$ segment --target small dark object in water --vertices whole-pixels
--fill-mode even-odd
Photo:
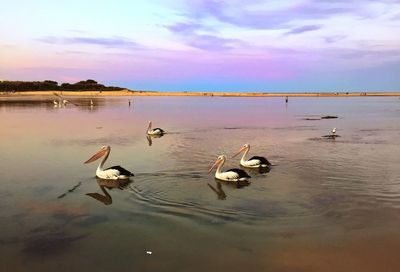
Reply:
[[[321,137],[329,139],[334,139],[338,137],[342,137],[340,135],[332,134],[330,135],[325,135]]]
[[[57,197],[59,199],[60,199],[66,196],[68,194],[66,193],[71,193],[76,189],[83,183],[81,182],[80,182],[72,188],[70,189],[65,193],[64,193]]]
[[[321,120],[321,118],[305,118],[302,120]]]
[[[322,116],[321,119],[334,119],[339,118],[337,116],[325,115],[327,116]]]

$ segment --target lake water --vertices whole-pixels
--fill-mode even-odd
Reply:
[[[89,106],[90,98],[71,99],[78,107],[70,104],[63,108],[54,107],[52,98],[28,98],[15,99],[0,98],[0,183],[0,271],[400,271],[400,229],[400,100],[396,97],[326,98],[290,98],[287,105],[282,98],[154,97],[95,98],[93,107]],[[218,182],[207,172],[220,153],[229,156],[224,168],[239,167],[239,158],[231,159],[244,143],[251,143],[250,155],[264,155],[275,165],[268,174],[250,170],[251,185],[240,188],[232,184]],[[111,152],[107,166],[119,164],[135,173],[128,184],[106,183],[95,179],[96,164],[82,164],[103,145],[111,145]],[[170,133],[160,138],[147,139],[145,132],[149,120]],[[322,139],[334,126],[341,137],[334,139]],[[337,119],[309,120],[323,115],[337,115]]]

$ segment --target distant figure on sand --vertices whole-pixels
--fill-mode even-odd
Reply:
[[[131,105],[131,101],[129,99],[128,102],[129,108]]]
[[[288,102],[288,96],[286,96],[285,101],[287,104]]]

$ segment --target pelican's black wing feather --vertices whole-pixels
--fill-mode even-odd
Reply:
[[[247,172],[241,169],[233,168],[235,169],[231,169],[227,170],[227,172],[232,171],[232,172],[236,172],[239,176],[239,178],[245,178],[243,177],[250,178],[252,177],[248,175]]]
[[[165,131],[163,129],[159,128],[155,128],[152,130],[156,131],[154,130],[160,130],[162,132],[160,133],[165,133]]]
[[[258,156],[254,156],[249,159],[249,160],[253,160],[253,159],[258,160],[262,163],[260,164],[264,164],[269,166],[273,165],[264,157]]]
[[[120,173],[120,175],[130,176],[134,176],[135,175],[131,172],[118,165],[119,166],[113,166],[106,169],[104,170],[114,169],[119,171]]]

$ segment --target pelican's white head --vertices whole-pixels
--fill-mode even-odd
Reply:
[[[218,160],[222,162],[222,161],[225,162],[227,158],[225,155],[219,155],[217,159]]]
[[[222,164],[226,161],[226,156],[224,155],[219,155],[217,159],[209,170],[208,173],[210,173],[215,166],[218,166]]]

